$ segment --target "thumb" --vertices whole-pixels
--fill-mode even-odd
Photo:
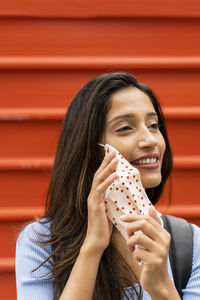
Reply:
[[[150,217],[151,217],[161,225],[161,221],[160,218],[157,213],[155,208],[151,206],[149,209],[148,214]]]

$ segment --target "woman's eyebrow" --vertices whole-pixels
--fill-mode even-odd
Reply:
[[[108,123],[108,125],[109,125],[115,121],[122,119],[126,119],[135,118],[136,115],[134,114],[122,114],[124,115],[119,115],[111,119]],[[151,112],[147,113],[148,118],[150,116],[157,116],[157,113],[155,112]]]
[[[108,125],[109,125],[115,121],[122,119],[127,119],[136,117],[135,116],[135,114],[122,114],[124,115],[119,115],[112,118],[108,123]]]

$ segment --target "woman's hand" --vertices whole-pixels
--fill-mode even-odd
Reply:
[[[151,295],[152,299],[180,299],[177,293],[175,288],[172,283],[168,274],[168,269],[167,265],[169,249],[170,245],[170,234],[161,226],[161,222],[154,208],[153,207],[149,209],[149,215],[147,216],[138,215],[132,216],[133,215],[124,216],[121,220],[129,223],[127,227],[128,238],[127,243],[129,249],[132,253],[135,260],[139,262],[142,262],[141,269],[140,281],[144,289]],[[174,294],[174,298],[168,298],[168,293],[169,289]]]
[[[110,241],[110,237],[112,232],[112,223],[108,218],[106,214],[105,201],[105,194],[106,190],[113,182],[116,178],[116,175],[114,171],[117,165],[118,161],[116,157],[116,152],[112,152],[107,154],[104,159],[101,165],[94,175],[93,181],[90,193],[88,197],[88,225],[86,237],[84,243],[88,247],[97,253],[101,255],[108,245]]]

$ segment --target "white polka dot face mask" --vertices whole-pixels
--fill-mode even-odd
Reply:
[[[119,161],[115,171],[117,175],[117,178],[111,186],[106,190],[105,199],[106,211],[107,215],[112,222],[120,232],[126,240],[128,238],[127,233],[127,223],[120,220],[120,216],[124,215],[133,214],[138,214],[147,215],[150,206],[152,205],[142,185],[139,171],[135,168],[113,147],[107,144],[103,145],[99,144],[104,147],[106,152],[114,151],[118,154],[116,156]]]

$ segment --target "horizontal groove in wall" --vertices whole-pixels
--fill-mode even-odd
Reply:
[[[21,171],[29,171],[27,170],[34,171],[40,171],[51,170],[53,165],[54,160],[53,156],[52,158],[43,157],[45,158],[8,158],[0,159],[0,171],[16,171],[14,170]],[[177,169],[200,169],[200,156],[192,156],[186,155],[188,156],[183,156],[179,155],[181,156],[174,156],[174,168]]]
[[[199,169],[200,167],[200,156],[196,156],[189,155],[185,156],[174,156],[173,160],[174,162],[174,168],[177,169]]]
[[[179,119],[183,119],[185,120],[190,119],[188,120],[195,119],[200,119],[200,106],[196,106],[190,107],[186,106],[182,107],[180,106],[176,107],[172,107],[166,106],[167,107],[163,107],[163,112],[167,120],[168,119],[172,119],[174,120]]]
[[[42,170],[40,171],[47,170],[51,170],[51,169],[53,165],[54,158],[49,158],[43,157],[45,158],[19,158],[21,159],[15,158],[8,158],[0,159],[0,171],[3,170],[32,170],[30,171],[38,170]]]
[[[15,259],[11,257],[3,257],[5,258],[0,258],[0,273],[7,272],[13,272],[15,268]]]
[[[0,121],[12,121],[10,120],[18,121],[37,120],[61,120],[63,119],[66,112],[67,108],[30,108],[26,109],[22,108],[18,109],[1,109],[0,107]]]
[[[146,57],[118,57],[96,56],[92,57],[88,56],[79,57],[81,56],[64,57],[58,56],[48,57],[44,56],[44,57],[39,56],[29,57],[28,56],[24,57],[14,57],[0,56],[0,69],[39,69],[43,70],[48,69],[70,69],[79,70],[84,69],[91,70],[110,69],[114,70],[119,69],[132,69],[130,68],[139,69],[200,69],[200,56],[186,56],[170,57],[166,56],[160,57],[156,56]]]
[[[4,20],[8,19],[21,20],[33,20],[37,21],[44,20],[50,21],[48,20],[57,21],[61,20],[68,21],[94,21],[99,20],[103,22],[109,20],[113,21],[118,20],[118,21],[129,20],[150,20],[154,21],[159,20],[167,20],[172,21],[187,20],[188,22],[191,20],[199,20],[200,18],[200,14],[189,14],[185,13],[175,14],[174,15],[161,13],[162,14],[146,13],[137,13],[139,14],[126,13],[100,14],[96,15],[92,14],[84,14],[86,15],[81,14],[77,15],[77,14],[66,15],[58,14],[51,14],[47,15],[41,14],[31,14],[27,13],[11,14],[7,14],[3,15],[0,10],[0,19]]]
[[[34,108],[8,109],[0,108],[0,121],[17,121],[40,120],[63,120],[64,117],[67,110],[67,108]],[[166,106],[162,108],[166,119],[175,120],[184,119],[182,120],[200,119],[200,106],[186,107],[188,106],[182,107],[180,106],[176,107],[172,107]]]
[[[77,21],[98,20],[120,20],[129,19],[154,20],[189,20],[187,21],[194,20],[199,20],[200,16],[200,13],[188,12],[190,13],[184,12],[176,13],[172,14],[163,12],[158,13],[150,12],[138,12],[134,13],[133,11],[126,12],[128,11],[122,12],[118,11],[113,13],[108,11],[104,13],[105,12],[99,13],[79,13],[81,14],[73,13],[64,14],[62,13],[49,13],[49,14],[25,12],[7,13],[3,13],[1,9],[0,14],[0,19],[16,19],[21,20],[25,19],[42,20],[50,20],[54,21],[61,20],[73,20]]]
[[[23,208],[16,207],[13,207],[9,208],[1,208],[0,213],[0,222],[7,221],[22,221],[22,222],[31,220],[32,219],[41,217],[44,213],[44,208],[42,207],[21,207]],[[167,207],[168,206],[163,206],[159,204],[158,203],[157,208],[161,213],[174,215],[179,217],[188,218],[200,218],[200,205],[174,205]]]
[[[44,213],[44,208],[42,207],[20,207],[22,208],[17,207],[13,207],[3,208],[1,206],[0,213],[0,221],[27,221],[36,217],[41,217]]]
[[[173,205],[168,207],[157,204],[157,209],[163,214],[167,214],[172,215],[183,218],[189,218],[191,219],[196,218],[200,218],[200,205]]]

